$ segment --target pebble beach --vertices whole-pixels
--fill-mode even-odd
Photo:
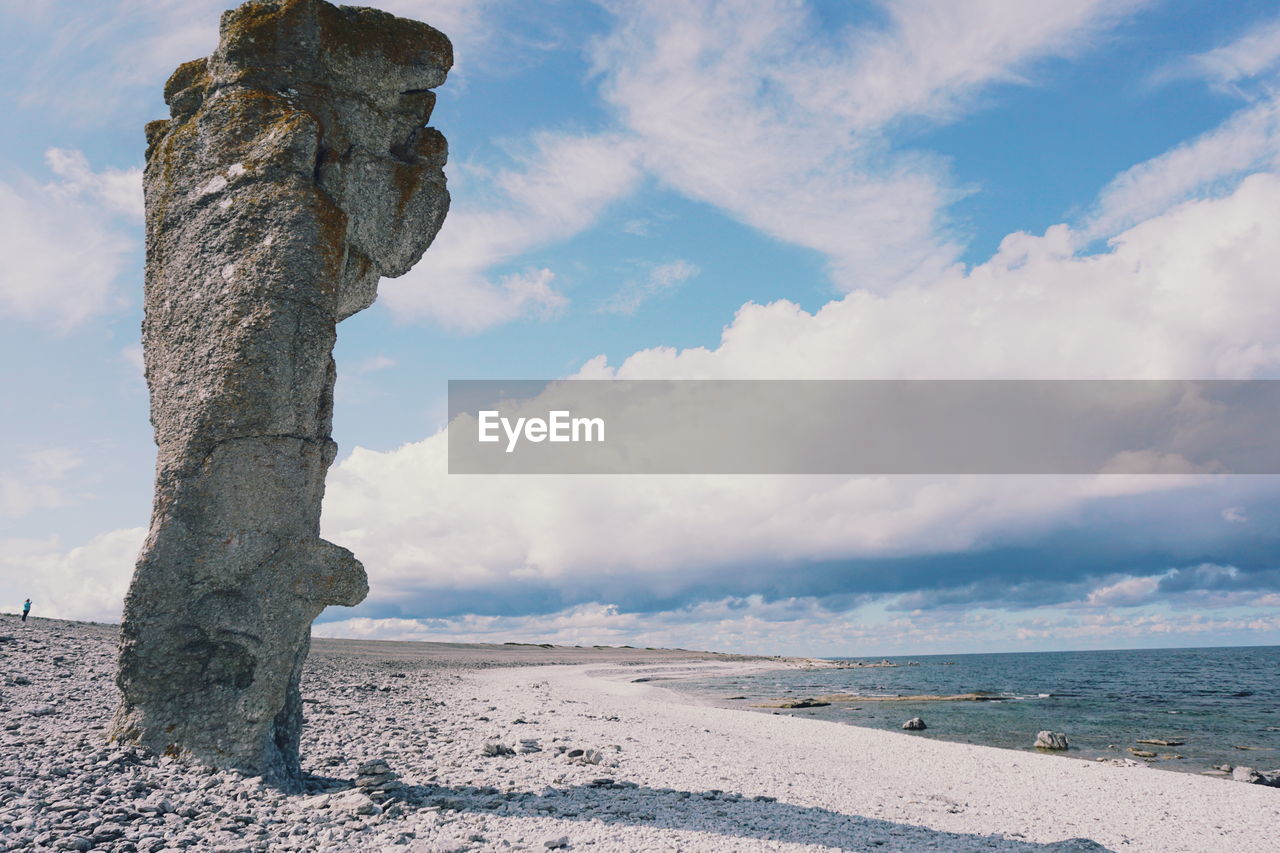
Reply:
[[[932,740],[817,720],[696,704],[660,686],[663,679],[799,665],[792,661],[664,650],[314,640],[303,685],[306,714],[303,749],[308,790],[286,794],[235,772],[207,770],[104,741],[114,707],[115,626],[7,617],[0,619],[0,850],[213,851],[335,850],[458,851],[512,850],[675,851],[1202,851],[1272,851],[1280,834],[1280,789],[1220,779]]]

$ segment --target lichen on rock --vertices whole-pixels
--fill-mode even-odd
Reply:
[[[300,676],[313,619],[328,605],[355,605],[368,593],[364,569],[351,552],[318,537],[325,474],[337,451],[331,434],[335,324],[374,302],[378,280],[406,273],[428,247],[449,208],[443,169],[448,150],[443,135],[426,124],[453,57],[448,39],[430,26],[371,9],[332,6],[322,0],[252,0],[223,15],[216,53],[178,67],[164,89],[171,118],[147,124],[146,208],[147,248],[143,344],[158,455],[152,523],[126,600],[117,681],[123,696],[111,737],[216,766],[238,768],[289,787],[299,780]]]

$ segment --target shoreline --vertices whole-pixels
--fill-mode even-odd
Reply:
[[[659,729],[668,747],[701,742],[704,762],[715,769],[685,767],[677,780],[690,788],[732,780],[747,797],[787,791],[793,804],[972,838],[948,849],[999,849],[997,839],[1032,843],[1030,849],[1190,851],[1272,849],[1274,826],[1280,825],[1280,791],[1207,776],[1152,772],[1148,766],[1103,764],[1087,759],[920,738],[914,735],[792,715],[776,715],[696,701],[696,697],[650,683],[638,683],[586,667],[567,667],[544,673],[552,687],[568,695],[586,695],[628,710],[644,730]],[[511,687],[521,676],[485,673],[484,677]],[[909,849],[906,832],[890,831],[903,844],[889,849]]]
[[[1273,785],[1280,780],[1280,736],[1266,679],[1251,681],[1239,672],[1267,672],[1280,658],[1271,647],[1244,647],[1237,656],[1191,655],[1195,650],[1140,651],[1118,666],[1087,658],[1093,653],[1057,653],[1071,658],[1034,672],[1006,663],[1014,655],[976,655],[944,669],[930,661],[892,676],[845,677],[844,673],[779,673],[778,677],[712,678],[680,685],[680,690],[719,707],[814,718],[872,730],[898,732],[907,720],[922,718],[928,725],[911,737],[996,747],[1017,752],[1123,764],[1143,764],[1162,771],[1231,778],[1236,767],[1258,770]],[[1224,668],[1229,674],[1217,683],[1203,684],[1199,680],[1163,681],[1155,673],[1198,666],[1205,675]],[[1071,748],[1043,750],[1034,747],[1039,731],[1065,732]]]
[[[0,849],[82,849],[153,853],[182,850],[483,851],[493,850],[692,851],[932,850],[1082,853],[1101,850],[1161,853],[1270,850],[1280,817],[1280,792],[1272,788],[940,741],[819,720],[689,703],[663,681],[715,671],[760,671],[784,660],[669,651],[528,649],[366,641],[317,641],[304,678],[304,767],[311,775],[307,793],[288,796],[232,771],[215,772],[103,743],[103,732],[114,706],[114,627],[33,619],[25,631],[5,622],[3,706],[0,758]],[[388,795],[355,787],[359,770],[384,761],[397,781]]]

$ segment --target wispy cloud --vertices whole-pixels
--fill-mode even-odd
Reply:
[[[1035,59],[1080,51],[1105,27],[1138,4],[1089,2],[1012,5],[993,1],[962,4],[922,0],[885,6],[886,24],[826,33],[797,2],[748,2],[662,4],[618,3],[616,29],[597,43],[594,53],[604,95],[624,127],[642,142],[645,167],[681,193],[713,205],[776,238],[821,252],[829,261],[833,280],[840,289],[880,288],[935,278],[958,256],[959,245],[947,235],[942,211],[962,193],[949,182],[944,163],[923,152],[894,149],[891,133],[896,120],[915,116],[939,122],[953,117],[986,86],[1017,81]]]
[[[7,260],[0,274],[0,314],[68,330],[115,305],[117,297],[112,287],[138,243],[130,221],[120,222],[121,212],[132,219],[141,216],[141,171],[110,169],[94,173],[81,152],[50,148],[45,160],[58,179],[42,185],[27,177],[10,184],[0,182],[0,251]]]
[[[1248,79],[1258,77],[1280,69],[1280,17],[1260,22],[1233,42],[1195,56],[1167,70],[1166,74],[1194,76],[1202,78],[1215,85],[1243,93],[1232,85]]]
[[[1095,209],[1081,229],[1080,238],[1085,241],[1111,236],[1182,201],[1201,196],[1228,192],[1245,174],[1280,166],[1280,101],[1265,99],[1236,113],[1220,126],[1161,155],[1130,168],[1113,179],[1101,192]]]
[[[378,354],[365,358],[356,365],[354,371],[357,374],[366,374],[385,370],[395,366],[398,361],[381,353]]]
[[[556,274],[546,267],[494,274],[491,269],[517,260],[525,252],[572,237],[594,224],[610,203],[630,192],[640,177],[634,142],[614,135],[574,135],[543,133],[534,138],[530,151],[518,158],[517,167],[496,171],[472,167],[459,170],[467,192],[460,194],[439,235],[422,261],[406,276],[381,284],[387,306],[401,319],[425,318],[462,331],[477,331],[529,313],[540,314],[557,311],[567,304],[567,298],[551,286]]]
[[[74,503],[77,496],[69,491],[68,475],[82,464],[82,457],[72,449],[55,447],[27,452],[16,459],[19,464],[15,467],[0,471],[0,516],[19,517],[37,509],[59,508]]]
[[[87,158],[81,151],[52,148],[45,152],[45,161],[48,167],[61,181],[48,187],[52,193],[70,197],[88,198],[103,205],[107,210],[122,213],[140,220],[144,214],[144,202],[142,188],[142,170],[138,168],[122,169],[107,168],[101,172],[93,172]]]
[[[677,260],[672,262],[651,267],[643,279],[628,282],[600,305],[598,309],[601,313],[634,314],[643,303],[661,295],[673,292],[699,273],[699,267],[684,260]]]
[[[1221,509],[1221,516],[1225,522],[1236,524],[1243,524],[1249,522],[1249,517],[1245,507],[1235,506]]]

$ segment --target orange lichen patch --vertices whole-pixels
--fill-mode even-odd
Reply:
[[[420,187],[425,171],[420,165],[402,163],[393,161],[392,181],[397,191],[397,201],[396,216],[401,218],[410,202]]]
[[[344,281],[349,282],[359,281],[367,275],[372,267],[372,261],[364,254],[354,249],[348,249]]]
[[[320,239],[317,248],[322,257],[325,274],[315,285],[327,295],[335,295],[346,260],[347,246],[348,217],[328,195],[317,189],[318,201],[315,212],[320,228]]]

